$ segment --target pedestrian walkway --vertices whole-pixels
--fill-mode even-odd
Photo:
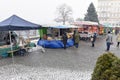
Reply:
[[[10,65],[4,66],[0,68],[1,71],[0,74],[1,72],[0,76],[0,80],[90,80],[91,76],[91,72],[89,71],[81,72],[83,71],[76,71],[66,70],[51,68],[36,67],[32,67],[21,65],[15,64],[17,65]]]
[[[29,53],[30,54],[25,56],[19,57],[15,57],[15,64],[17,65],[15,69],[18,73],[17,76],[12,76],[15,75],[11,73],[12,67],[11,68],[12,60],[13,59],[9,58],[1,59],[0,62],[0,78],[4,77],[4,79],[8,78],[8,80],[29,80],[29,79],[33,80],[40,80],[38,79],[47,80],[84,80],[90,80],[91,75],[96,63],[98,57],[104,53],[105,53],[106,45],[105,41],[105,37],[100,37],[102,38],[97,39],[95,44],[95,48],[91,47],[90,48],[91,44],[90,42],[80,41],[80,43],[79,48],[76,48],[72,47],[65,49],[67,50],[61,49],[44,49],[47,51],[44,53],[42,53],[39,49],[35,50],[34,51]],[[110,51],[114,53],[116,56],[120,57],[120,48],[117,48],[115,44],[116,44],[115,39],[116,36],[114,36],[114,43],[111,47],[111,49]],[[26,75],[27,76],[25,76],[22,75]],[[10,76],[7,76],[8,75]],[[36,76],[36,79],[35,78]],[[18,79],[15,79],[16,78]],[[31,79],[32,78],[34,79]]]

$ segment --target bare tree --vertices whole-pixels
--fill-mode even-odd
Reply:
[[[72,18],[71,19],[72,12],[72,11],[71,7],[66,5],[67,4],[63,4],[61,5],[57,8],[58,16],[55,20],[57,22],[62,22],[63,24],[63,26],[66,22],[70,22],[71,20],[72,19],[74,18]]]

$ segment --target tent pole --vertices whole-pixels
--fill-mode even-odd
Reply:
[[[9,35],[10,41],[11,50],[12,54],[11,52],[12,56],[12,60],[14,66],[14,57],[12,44],[11,33],[11,31],[9,31]]]
[[[16,71],[15,70],[15,66],[14,57],[12,44],[11,33],[11,31],[9,31],[10,41],[11,51],[12,57],[13,69],[13,73],[17,75]]]
[[[59,34],[58,32],[59,38],[60,40],[60,28],[59,30]]]

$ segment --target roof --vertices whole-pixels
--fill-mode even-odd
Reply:
[[[1,22],[0,23],[0,31],[3,30],[1,31],[5,30],[3,31],[14,30],[25,30],[38,29],[42,26],[37,24],[36,24],[23,19],[15,15],[12,15],[12,16],[8,18]]]
[[[90,25],[94,25],[96,26],[100,25],[96,22],[88,21],[79,21],[72,23],[77,26]]]

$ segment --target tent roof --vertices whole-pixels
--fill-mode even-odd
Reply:
[[[80,21],[72,23],[77,26],[90,25],[96,26],[100,25],[96,22],[88,21]]]
[[[78,28],[78,26],[70,25],[57,25],[53,24],[55,25],[49,25],[45,27],[56,28],[60,29],[73,28]],[[44,28],[44,25],[43,26]]]
[[[111,23],[103,23],[105,24],[101,24],[105,27],[114,27],[109,24]]]
[[[42,26],[41,25],[35,24],[31,22],[25,20],[15,15],[14,15],[10,17],[1,22],[0,23],[0,31],[3,30],[1,31],[15,30],[25,30],[38,29]]]

